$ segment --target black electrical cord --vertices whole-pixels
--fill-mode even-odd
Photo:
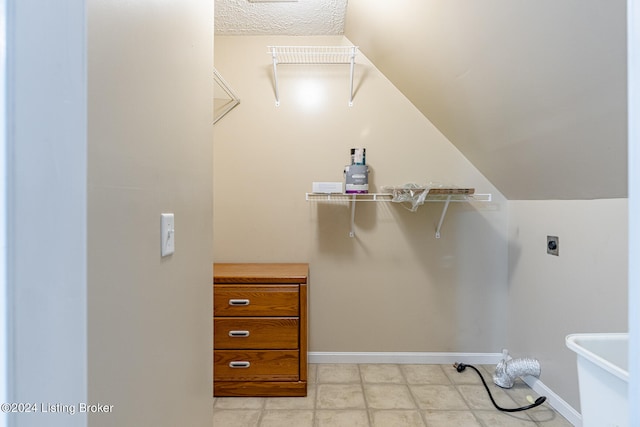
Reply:
[[[496,408],[501,411],[508,412],[515,412],[524,411],[542,405],[546,400],[545,396],[538,397],[535,402],[529,405],[523,407],[515,408],[503,408],[498,405],[495,401],[485,380],[481,373],[472,365],[465,364],[461,363],[456,363],[453,365],[457,372],[463,372],[467,367],[471,368],[476,371],[480,378],[489,396],[491,401]]]

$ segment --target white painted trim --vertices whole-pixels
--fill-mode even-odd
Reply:
[[[551,406],[574,426],[578,427],[582,427],[582,415],[577,411],[563,399],[549,388],[540,380],[531,376],[526,376],[522,378],[529,387],[538,394],[547,398],[547,403]]]
[[[640,252],[640,105],[640,6],[637,1],[627,0],[627,20],[628,84],[628,190],[629,201],[628,214],[629,229],[628,282],[629,352],[628,358],[629,364],[629,402],[640,402],[640,266],[637,262]],[[636,426],[640,425],[640,405],[630,405],[630,425]]]
[[[7,23],[6,16],[6,4],[4,0],[0,0],[0,38],[5,41],[0,45],[0,380],[0,403],[9,401],[8,393],[10,380],[8,367],[9,341],[9,313],[10,305],[7,298],[8,284],[7,276],[8,252],[7,247],[8,243],[7,232],[7,197],[8,179],[6,155],[8,147],[6,136],[7,97],[6,90],[6,67],[7,63],[6,46]],[[0,427],[6,427],[8,423],[8,415],[0,411]]]
[[[383,363],[406,364],[452,364],[456,362],[460,362],[468,364],[496,364],[502,359],[502,353],[458,353],[436,352],[309,352],[309,363]]]
[[[9,321],[9,402],[44,402],[66,404],[88,401],[87,264],[87,91],[86,0],[51,2],[36,0],[0,0],[4,2],[7,14],[6,61],[7,130],[8,163],[10,167],[6,189],[8,193],[8,254],[7,261],[10,314]],[[59,417],[40,411],[24,417],[10,415],[9,426],[87,427],[89,414],[77,412],[73,417]]]

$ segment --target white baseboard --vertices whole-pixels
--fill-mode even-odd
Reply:
[[[496,364],[503,358],[503,353],[458,353],[436,352],[308,352],[308,363],[369,363],[418,364],[452,364],[456,362],[479,365]],[[535,377],[527,376],[522,379],[537,393],[547,397],[547,403],[576,427],[582,427],[582,419],[580,414],[564,400]]]
[[[531,376],[526,376],[521,379],[539,395],[547,397],[547,402],[559,413],[571,423],[574,427],[582,427],[582,418],[581,414],[559,396],[546,386],[543,382],[536,378]]]
[[[406,364],[452,364],[456,362],[460,362],[470,364],[497,364],[502,358],[502,353],[458,353],[436,352],[308,352],[309,363],[383,363]]]

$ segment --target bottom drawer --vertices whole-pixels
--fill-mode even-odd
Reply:
[[[224,350],[214,350],[214,380],[223,381],[297,381],[299,377],[299,350],[272,350],[250,351]]]

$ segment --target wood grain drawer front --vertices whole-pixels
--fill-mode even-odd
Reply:
[[[248,285],[240,284],[214,284],[214,316],[297,316],[299,312],[299,285],[268,285],[252,284]]]
[[[214,381],[297,381],[299,378],[299,352],[295,350],[233,351],[235,350],[216,350],[214,353]]]
[[[286,317],[274,317],[252,318],[239,317],[223,318],[216,317],[213,322],[214,330],[214,349],[299,349],[299,322],[298,318]]]

